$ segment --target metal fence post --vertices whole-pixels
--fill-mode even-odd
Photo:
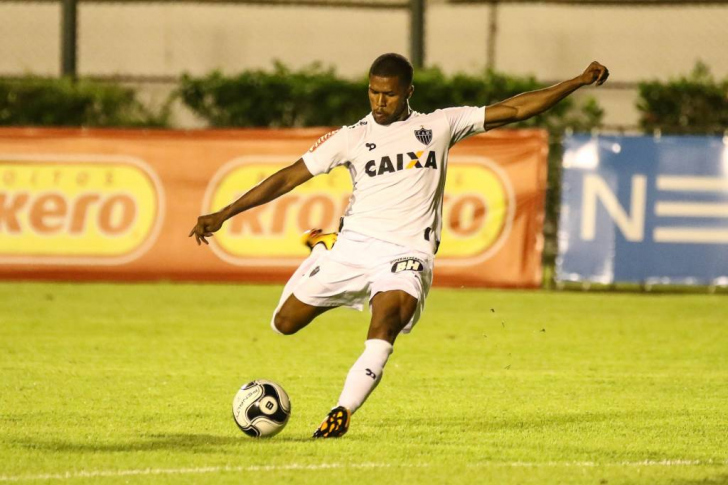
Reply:
[[[487,40],[486,68],[490,70],[494,70],[496,65],[496,47],[498,28],[498,0],[490,2],[489,7],[489,20]]]
[[[425,45],[424,47],[425,0],[410,0],[410,55],[413,66],[417,69],[422,68],[424,64]]]
[[[77,0],[62,0],[62,40],[61,44],[62,48],[61,56],[62,60],[62,76],[66,76],[75,79],[77,75],[77,64],[76,60],[77,46]]]

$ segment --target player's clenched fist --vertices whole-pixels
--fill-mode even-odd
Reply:
[[[595,81],[597,85],[602,85],[607,79],[609,75],[609,72],[607,68],[594,60],[587,68],[581,76],[581,80],[584,85],[592,85]]]
[[[218,231],[221,228],[225,218],[221,213],[213,213],[211,214],[199,216],[197,223],[191,231],[188,237],[194,236],[199,246],[203,242],[209,244],[205,238],[208,237],[212,237],[214,232]]]

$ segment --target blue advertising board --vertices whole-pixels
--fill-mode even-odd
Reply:
[[[566,137],[563,163],[562,198],[559,233],[559,255],[557,259],[557,278],[561,281],[674,283],[728,285],[728,137],[670,136],[655,137],[605,136],[578,135]]]

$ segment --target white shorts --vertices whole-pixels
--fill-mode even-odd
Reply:
[[[432,255],[350,231],[343,230],[331,251],[316,251],[305,261],[301,265],[291,278],[285,288],[275,314],[292,293],[302,302],[316,307],[336,307],[343,306],[362,311],[367,303],[379,292],[402,290],[418,300],[418,304],[412,319],[401,332],[408,333],[419,319],[424,309],[425,301],[431,285],[434,260]]]

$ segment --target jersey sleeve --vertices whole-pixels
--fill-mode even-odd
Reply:
[[[453,108],[447,108],[442,110],[449,123],[451,131],[451,139],[450,144],[452,145],[468,137],[476,134],[485,132],[484,124],[485,120],[485,107],[455,107]]]
[[[301,157],[309,171],[314,176],[325,173],[329,173],[332,169],[348,161],[348,143],[346,129],[339,129],[328,133],[319,138],[309,150]]]

